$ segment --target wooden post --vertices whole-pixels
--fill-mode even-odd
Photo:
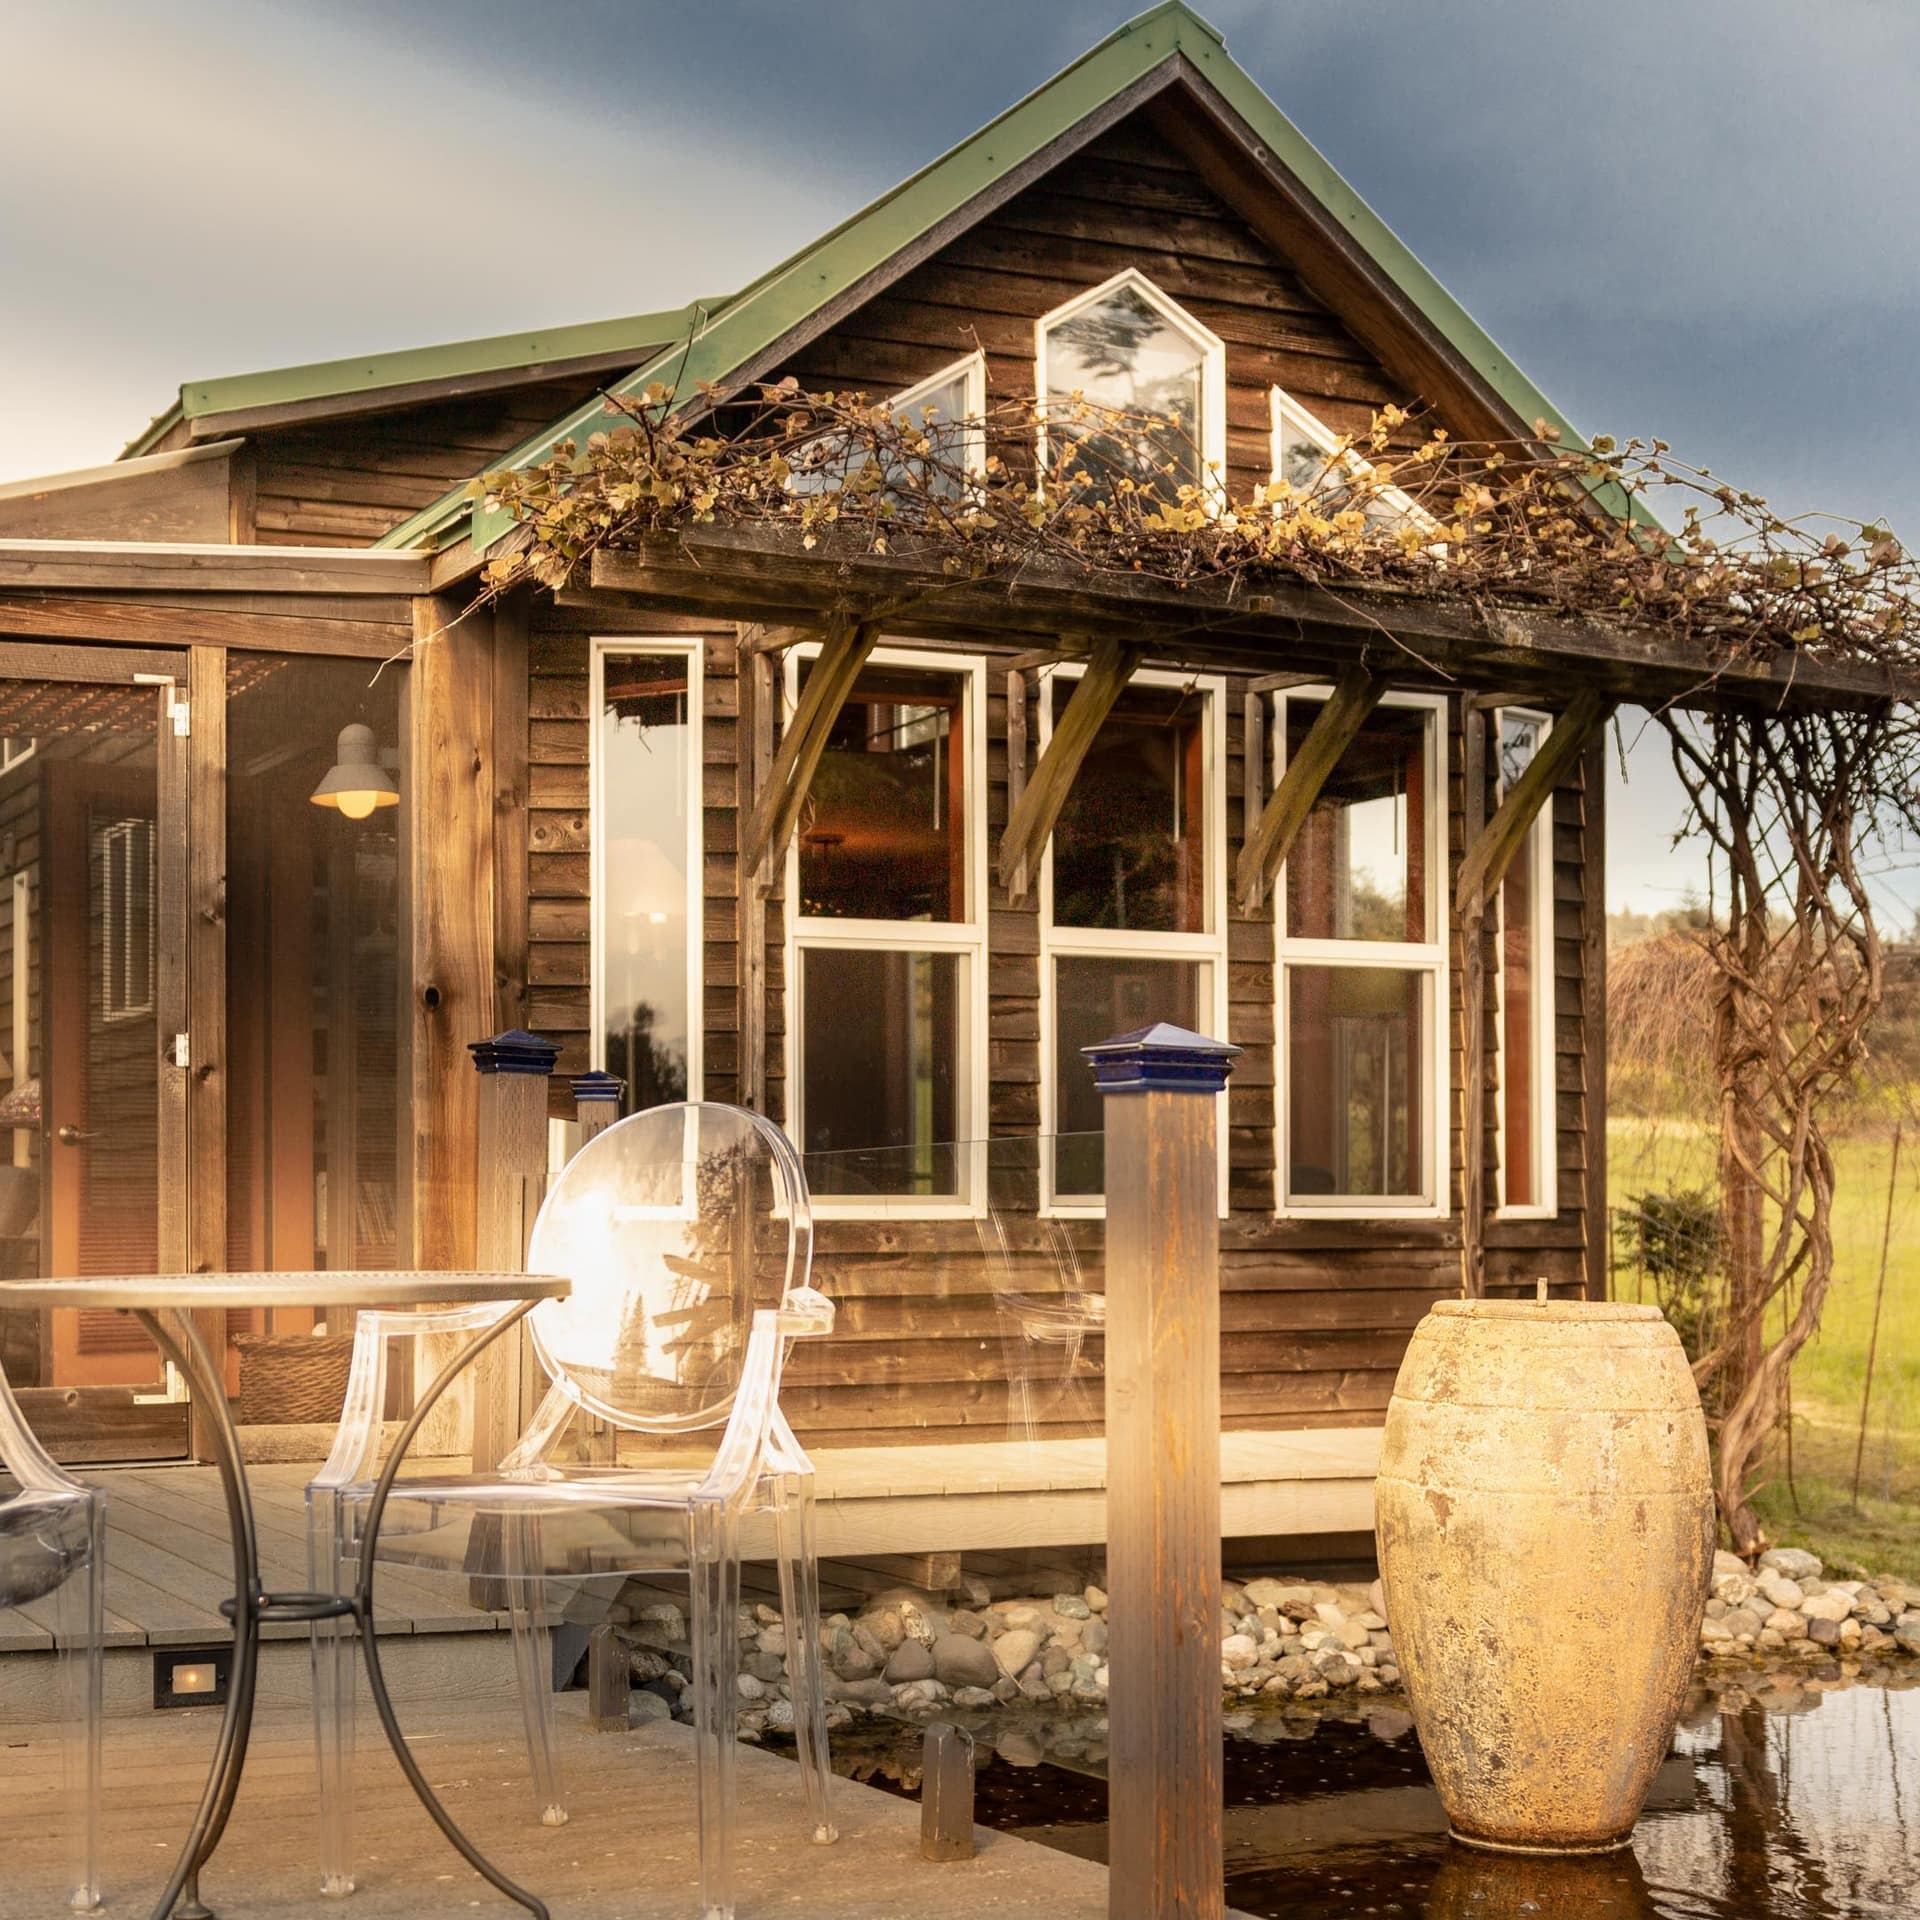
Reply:
[[[620,1118],[619,1106],[624,1084],[618,1076],[601,1070],[571,1076],[570,1085],[574,1097],[579,1135],[578,1147],[583,1147]]]
[[[624,1732],[630,1729],[631,1659],[628,1647],[611,1624],[600,1624],[589,1633],[587,1653],[587,1700],[585,1725],[588,1732]]]
[[[943,1721],[929,1723],[923,1741],[921,1856],[930,1861],[950,1861],[974,1857],[974,1743],[970,1734]]]
[[[523,1268],[526,1243],[543,1188],[547,1161],[548,1081],[560,1049],[554,1042],[517,1029],[468,1045],[479,1079],[478,1100],[477,1181],[475,1198],[476,1262],[482,1269],[517,1270]],[[475,1364],[471,1452],[476,1473],[493,1468],[520,1435],[524,1370],[530,1363],[523,1338],[499,1341]]]
[[[1217,1099],[1239,1049],[1162,1023],[1083,1050],[1106,1100],[1106,1394],[1110,1699],[1109,1914],[1116,1920],[1221,1920],[1224,1908],[1221,1695],[1219,1657],[1221,1583]]]
[[[1480,1298],[1485,1294],[1485,1258],[1487,1129],[1486,1124],[1486,944],[1488,901],[1483,894],[1463,902],[1458,919],[1461,1013],[1460,1123],[1461,1297]],[[1462,772],[1462,807],[1465,844],[1469,849],[1478,844],[1485,820],[1487,713],[1469,702],[1463,717]]]

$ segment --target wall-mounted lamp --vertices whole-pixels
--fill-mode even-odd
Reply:
[[[399,794],[396,782],[378,760],[374,731],[364,724],[352,723],[342,729],[338,735],[336,763],[309,796],[314,805],[337,809],[342,815],[355,820],[367,819],[377,808],[398,806]]]

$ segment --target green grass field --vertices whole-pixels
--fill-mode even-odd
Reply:
[[[1851,1493],[1887,1201],[1892,1130],[1867,1127],[1836,1143],[1835,1276],[1819,1333],[1795,1364],[1792,1393],[1793,1447],[1791,1484],[1784,1445],[1767,1462],[1768,1483],[1756,1500],[1770,1531],[1782,1543],[1804,1545],[1833,1561],[1920,1579],[1920,1131],[1911,1131],[1902,1144],[1857,1511]],[[1616,1118],[1609,1127],[1609,1185],[1616,1210],[1643,1192],[1713,1187],[1717,1142],[1710,1130],[1682,1121]],[[1636,1298],[1639,1279],[1630,1263],[1617,1264],[1613,1286],[1618,1297]]]

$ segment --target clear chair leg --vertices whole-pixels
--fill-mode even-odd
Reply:
[[[321,1892],[328,1897],[344,1897],[353,1891],[353,1762],[356,1740],[356,1626],[351,1619],[316,1621],[310,1631],[320,1839]],[[331,1492],[317,1491],[308,1495],[309,1582],[315,1592],[347,1592],[347,1559],[342,1532],[347,1511]]]
[[[830,1808],[831,1765],[826,1723],[820,1635],[818,1577],[813,1544],[813,1482],[811,1474],[782,1475],[775,1517],[783,1614],[786,1620],[787,1658],[797,1746],[812,1840],[825,1844],[838,1838]]]
[[[739,1569],[735,1531],[730,1519],[704,1512],[695,1515],[692,1563],[692,1603],[701,1908],[702,1920],[734,1920],[731,1855],[737,1715]]]
[[[517,1682],[522,1705],[537,1812],[543,1824],[554,1827],[568,1822],[554,1751],[554,1699],[551,1636],[546,1614],[546,1592],[540,1576],[542,1557],[539,1519],[526,1516],[507,1522],[508,1577],[506,1581]]]
[[[68,1898],[71,1908],[85,1912],[101,1905],[98,1853],[100,1826],[103,1716],[102,1665],[105,1562],[104,1500],[96,1494],[89,1503],[89,1540],[86,1567],[57,1591],[56,1616],[63,1715],[62,1766],[67,1841],[69,1849]]]

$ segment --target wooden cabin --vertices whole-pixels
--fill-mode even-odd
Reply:
[[[741,851],[796,696],[853,611],[899,586],[717,530],[671,554],[603,554],[566,589],[481,599],[478,570],[514,529],[467,495],[469,479],[595,429],[608,393],[795,377],[957,415],[1007,395],[1172,393],[1240,496],[1398,402],[1460,437],[1535,436],[1559,415],[1235,65],[1215,32],[1177,3],[1147,12],[957,149],[732,297],[628,320],[191,384],[113,466],[0,489],[0,1256],[6,1271],[465,1263],[474,1256],[477,1084],[468,1044],[519,1027],[558,1043],[553,1118],[573,1112],[566,1074],[610,1068],[632,1105],[690,1095],[760,1107],[807,1154],[838,1335],[795,1359],[789,1406],[808,1441],[868,1461],[867,1501],[979,1493],[966,1544],[1098,1527],[1100,1108],[1079,1047],[1162,1018],[1240,1047],[1219,1130],[1228,1528],[1253,1534],[1367,1525],[1370,1451],[1410,1329],[1469,1270],[1492,1291],[1605,1287],[1604,766],[1595,716],[1690,685],[1686,663],[1566,622],[1487,630],[1405,599],[1383,612],[1304,587],[1230,619],[1163,597],[979,586],[895,616],[831,713],[793,835],[750,871]],[[60,1315],[0,1329],[7,1369],[65,1450],[86,1457],[163,1456],[191,1445],[185,1410],[119,1326]],[[1557,784],[1504,875],[1483,942],[1462,942],[1453,906],[1460,863],[1513,781],[1577,708]],[[299,1325],[229,1325],[230,1384],[250,1425],[313,1423],[328,1388]],[[1243,858],[1312,732],[1359,676],[1371,683],[1274,876]],[[1093,674],[1110,681],[1095,742],[1065,783],[1048,757],[1066,701]],[[1051,779],[1057,811],[1022,871],[1003,877],[1007,823]],[[365,812],[314,804],[352,729],[369,774]],[[1047,1488],[1051,1522],[990,1497]]]

